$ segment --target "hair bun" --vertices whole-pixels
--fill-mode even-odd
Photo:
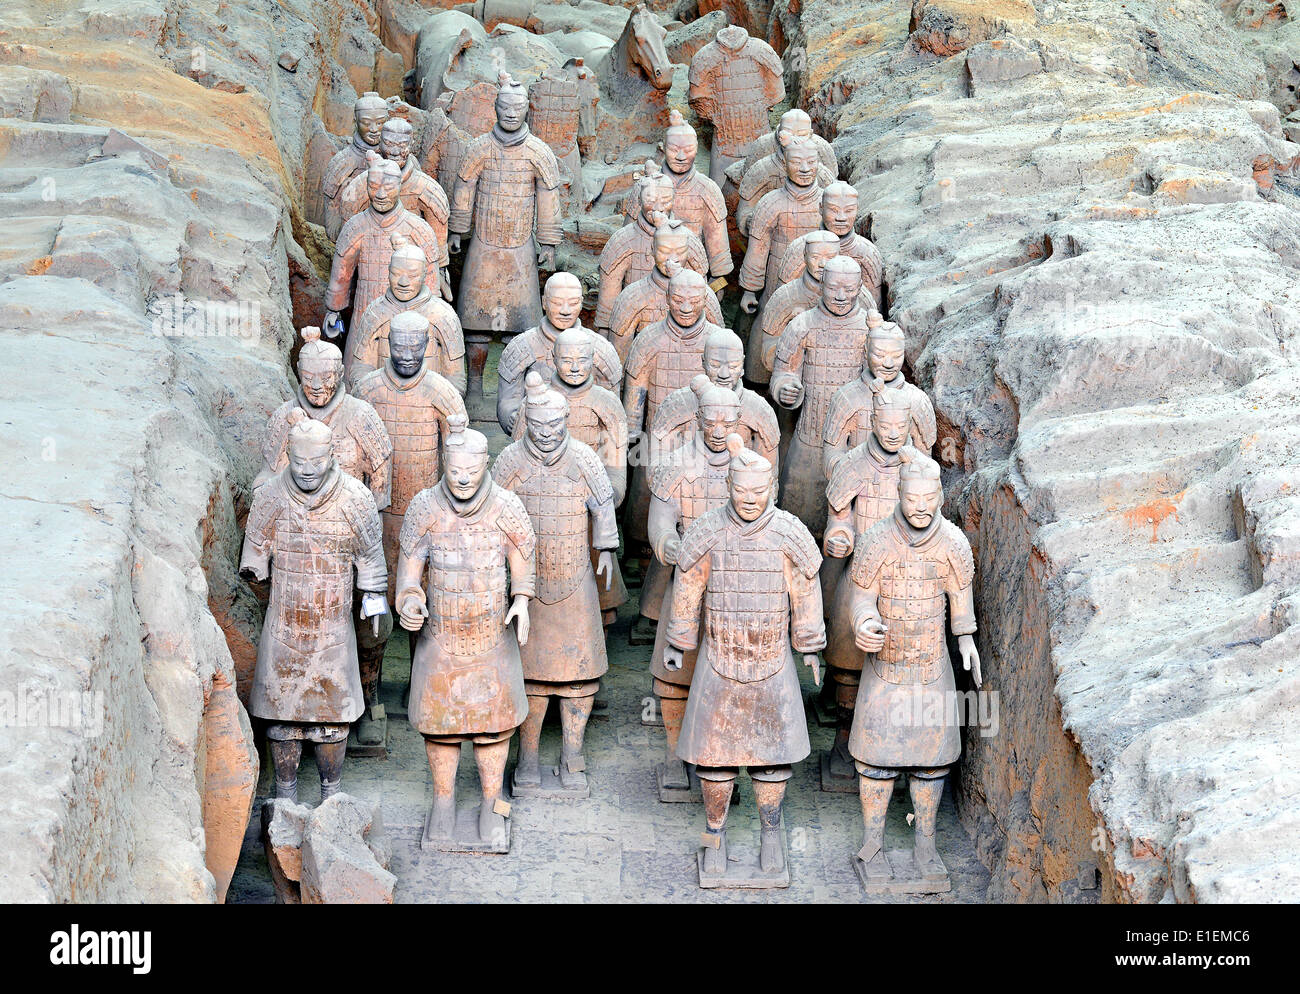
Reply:
[[[726,439],[726,447],[728,452],[733,458],[741,454],[745,448],[744,442],[740,435],[736,433],[730,433]]]
[[[309,326],[301,329],[301,338],[304,343],[319,341],[321,338],[321,328],[313,326]]]
[[[676,108],[671,108],[669,114],[669,127],[681,127],[685,125],[686,121],[680,110]]]
[[[702,399],[704,395],[712,385],[712,382],[706,374],[701,373],[694,376],[690,382],[690,388],[698,399]]]
[[[293,407],[288,413],[286,417],[287,422],[290,427],[294,427],[303,421],[308,419],[307,413],[300,407]]]

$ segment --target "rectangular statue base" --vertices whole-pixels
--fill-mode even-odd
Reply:
[[[388,755],[387,744],[388,735],[386,729],[383,743],[372,745],[362,744],[357,737],[356,724],[349,729],[346,751],[346,756],[360,758],[374,758],[387,759]],[[390,722],[394,716],[390,715]]]
[[[511,776],[511,793],[516,798],[577,799],[585,799],[591,796],[589,784],[585,780],[581,787],[565,787],[560,780],[558,767],[543,763],[541,767],[541,785],[521,785],[516,782],[513,769]]]
[[[757,846],[751,853],[738,853],[729,848],[726,873],[718,875],[708,875],[704,869],[704,847],[697,849],[697,867],[699,886],[703,889],[725,888],[732,889],[781,889],[790,887],[788,843],[783,818],[781,832],[782,849],[785,856],[784,867],[779,873],[763,872],[759,863],[759,854]]]
[[[478,827],[479,803],[458,809],[455,828],[452,837],[430,837],[427,833],[427,824],[420,843],[422,850],[449,853],[481,853],[504,854],[509,853],[512,824],[511,816],[505,816],[505,829],[502,837],[486,840],[480,839]]]
[[[865,894],[929,894],[946,893],[951,890],[951,882],[945,867],[942,874],[923,875],[916,863],[911,849],[894,849],[885,851],[886,860],[891,872],[889,878],[867,878],[864,861],[855,854],[850,857]]]
[[[810,697],[810,702],[809,706],[815,723],[822,727],[836,727],[838,723],[838,717],[834,703],[824,704],[820,696],[819,689],[815,689]]]
[[[666,785],[664,781],[666,763],[658,763],[655,768],[655,775],[658,798],[663,803],[702,803],[703,800],[698,778],[691,768],[687,768],[689,783],[688,787],[672,786]]]

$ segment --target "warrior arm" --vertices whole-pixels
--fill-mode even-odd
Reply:
[[[744,289],[756,293],[762,292],[765,286],[767,262],[771,246],[771,233],[775,217],[772,211],[759,209],[762,205],[761,200],[750,221],[748,236],[749,240],[738,278],[740,286]]]
[[[725,208],[719,217],[706,210],[702,219],[701,240],[708,255],[710,275],[716,278],[728,275],[734,270],[734,263],[730,251],[730,247]]]
[[[872,571],[865,587],[861,585],[857,570],[851,570],[849,574],[851,581],[849,614],[852,630],[856,632],[868,620],[882,623],[878,605],[880,588],[878,571]],[[861,554],[860,549],[857,555]]]
[[[808,654],[818,652],[825,648],[827,643],[820,582],[816,573],[810,578],[787,557],[785,567],[785,574],[790,597],[792,647],[797,652]]]
[[[507,559],[510,575],[511,597],[534,597],[536,592],[536,580],[535,559],[533,553],[525,556],[518,546],[511,542],[507,550]]]
[[[615,395],[611,399],[609,416],[598,439],[597,453],[606,469],[614,495],[614,507],[620,507],[626,495],[627,481],[627,425],[623,410]]]
[[[646,429],[645,419],[647,406],[650,363],[637,363],[636,373],[628,372],[624,389],[624,406],[629,437],[640,436]]]
[[[831,551],[831,540],[836,537],[841,537],[847,540],[849,551],[852,551],[854,540],[854,528],[852,516],[852,501],[838,509],[828,505],[828,516],[823,541],[823,549],[827,555],[842,559],[846,556],[836,556]]]
[[[608,329],[610,322],[610,317],[614,302],[624,286],[624,279],[631,260],[631,252],[610,252],[611,243],[607,243],[599,262],[599,278],[595,322],[597,329]]]
[[[681,521],[680,509],[676,502],[657,495],[652,495],[649,509],[647,531],[649,542],[656,559],[666,566],[676,565],[666,560],[666,545],[671,540],[680,540],[680,535],[678,527]]]
[[[558,246],[563,239],[560,198],[558,185],[549,184],[540,174],[536,181],[536,221],[535,236],[538,244],[544,246]]]
[[[474,162],[468,154],[462,159],[461,169],[456,178],[453,191],[448,222],[449,233],[464,234],[470,231],[477,186],[482,162],[482,156],[474,156]]]
[[[382,528],[378,508],[371,502],[366,502],[362,512],[363,520],[357,531],[358,549],[354,561],[357,573],[356,587],[363,592],[387,594],[387,571],[382,538]]]
[[[418,539],[412,538],[408,545],[408,529],[414,533],[414,522],[410,515],[410,510],[416,509],[413,501],[403,524],[395,585],[396,594],[394,608],[399,615],[403,613],[404,602],[410,597],[417,596],[423,604],[425,598],[422,581],[428,554],[428,541],[424,535],[419,535]]]
[[[805,352],[802,330],[796,322],[791,322],[782,334],[775,355],[773,372],[769,386],[769,391],[774,400],[780,403],[779,396],[783,387],[792,385],[802,387],[802,379],[801,375]]]
[[[507,539],[506,552],[510,575],[512,597],[534,597],[536,592],[536,536],[530,519],[519,498],[503,488],[498,495],[504,505],[498,524]]]
[[[955,525],[944,521],[943,526],[952,533],[949,557],[949,568],[945,584],[948,599],[951,631],[954,636],[973,635],[977,629],[973,600],[974,563],[971,549],[965,537]]]
[[[269,579],[275,520],[268,507],[269,492],[255,493],[241,553],[239,573],[244,578],[261,582]]]
[[[601,551],[614,551],[618,548],[619,540],[613,495],[608,489],[604,494],[593,494],[588,500],[587,505],[592,518],[592,548]]]
[[[912,403],[912,428],[915,435],[912,440],[913,444],[924,453],[928,454],[933,448],[937,440],[937,428],[936,417],[933,405],[929,399],[917,388],[917,402]]]
[[[355,237],[348,237],[343,245],[337,247],[333,260],[326,297],[326,309],[332,311],[342,311],[348,307],[352,296],[352,282],[358,262],[361,240]]]
[[[441,352],[443,367],[446,371],[443,375],[463,397],[467,390],[467,378],[466,355],[462,330],[458,320],[453,316],[445,322],[439,322],[436,328],[439,352]]]
[[[690,568],[677,570],[673,583],[673,593],[666,636],[666,642],[676,648],[686,651],[696,648],[698,643],[698,630],[701,606],[708,581],[711,565],[711,556],[705,553]]]

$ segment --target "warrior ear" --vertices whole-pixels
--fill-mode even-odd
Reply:
[[[319,327],[309,326],[301,329],[301,337],[304,343],[310,343],[321,339],[321,331]]]
[[[726,437],[726,448],[731,457],[739,456],[745,447],[740,434],[732,433]]]
[[[712,385],[712,382],[706,374],[700,373],[693,377],[690,383],[690,388],[697,398],[701,401],[705,393]]]

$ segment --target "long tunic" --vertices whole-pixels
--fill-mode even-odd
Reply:
[[[367,145],[355,131],[349,144],[334,154],[322,175],[320,189],[324,202],[323,226],[331,239],[336,240],[341,227],[347,219],[342,213],[341,196],[344,188],[354,177],[368,169],[369,153],[379,153],[379,147]]]
[[[363,314],[370,303],[384,295],[389,288],[389,265],[393,251],[392,238],[399,233],[421,248],[428,260],[424,283],[429,293],[440,294],[438,258],[440,253],[435,232],[422,218],[405,208],[400,201],[390,212],[380,213],[369,207],[345,221],[337,241],[326,296],[326,309],[340,312],[351,305],[354,317]]]
[[[530,608],[530,637],[520,651],[525,680],[547,683],[578,683],[597,679],[606,672],[608,665],[595,577],[589,550],[614,551],[618,546],[612,486],[596,454],[586,445],[569,436],[549,455],[536,450],[528,438],[509,444],[496,459],[492,470],[494,481],[518,496],[530,518],[537,537],[537,594]]]
[[[359,481],[335,467],[315,493],[301,492],[286,468],[255,490],[241,555],[240,572],[259,580],[271,579],[270,598],[258,650],[249,708],[251,715],[279,722],[342,724],[357,720],[364,708],[353,614],[354,569],[356,589],[381,594],[387,585],[379,515],[370,491]]]
[[[388,337],[391,320],[398,314],[410,311],[418,313],[430,322],[430,346],[427,357],[435,371],[450,380],[463,397],[467,383],[464,337],[456,312],[448,303],[424,286],[410,301],[400,301],[394,296],[391,288],[370,304],[350,331],[345,357],[345,379],[352,388],[371,371],[382,367],[389,357]]]
[[[420,630],[412,663],[409,721],[418,733],[432,736],[493,734],[518,727],[529,710],[515,626],[504,623],[513,596],[532,597],[535,591],[535,536],[527,515],[518,499],[486,477],[477,495],[464,503],[455,500],[441,483],[418,494],[410,504],[400,534],[398,598],[424,594],[429,617]]]
[[[951,633],[958,636],[976,632],[973,598],[974,565],[969,543],[958,527],[938,515],[922,533],[912,528],[897,510],[863,537],[861,554],[855,556],[848,575],[854,587],[851,617],[854,630],[871,617],[887,626],[884,647],[863,667],[848,746],[853,759],[872,766],[936,768],[954,763],[960,754],[960,717],[950,703],[955,681],[943,629],[946,597]]]
[[[729,504],[700,517],[683,538],[667,636],[668,643],[684,651],[698,647],[698,658],[676,753],[683,761],[706,767],[758,767],[787,765],[802,760],[811,752],[794,653],[816,653],[826,642],[817,572],[821,558],[810,534],[792,515],[771,507],[754,522],[743,522]],[[699,636],[703,609],[703,639]]]
[[[526,374],[535,368],[546,380],[555,370],[554,343],[560,333],[544,315],[537,325],[512,338],[503,350],[498,362],[497,416],[500,426],[507,435],[512,434],[524,402]],[[578,324],[571,330],[585,332],[590,338],[594,352],[593,376],[600,386],[617,393],[621,388],[623,376],[622,362],[614,346],[601,336]]]
[[[742,234],[748,235],[751,221],[758,202],[767,194],[781,187],[787,180],[787,169],[783,155],[772,154],[756,163],[747,170],[739,187],[736,214],[737,227]],[[836,173],[819,163],[815,183],[821,190],[833,184],[837,178]]]
[[[447,238],[450,207],[447,195],[439,183],[420,169],[416,156],[411,154],[401,172],[399,196],[405,208],[425,220],[435,233],[439,249],[438,264],[442,269],[449,265]],[[347,182],[340,196],[340,211],[344,221],[370,206],[368,176],[363,172]]]
[[[806,187],[799,187],[787,180],[778,188],[765,195],[757,204],[750,225],[749,240],[739,277],[740,286],[747,291],[760,292],[759,304],[764,306],[780,284],[778,274],[781,260],[789,244],[802,235],[819,229],[821,224],[820,210],[822,190],[815,182]]]

